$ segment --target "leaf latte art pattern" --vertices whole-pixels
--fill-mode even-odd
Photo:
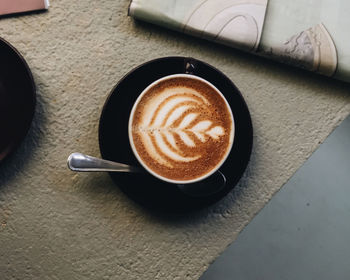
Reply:
[[[203,147],[210,141],[220,141],[220,138],[226,134],[225,129],[216,118],[212,117],[213,106],[205,97],[196,90],[192,88],[178,86],[175,88],[167,88],[149,100],[144,104],[138,124],[133,126],[133,132],[138,134],[139,138],[148,154],[154,160],[159,164],[168,168],[173,168],[175,163],[190,163],[203,157]]]

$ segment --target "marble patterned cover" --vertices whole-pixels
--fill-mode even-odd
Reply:
[[[298,0],[294,1],[280,0],[172,0],[165,1],[160,0],[132,0],[129,9],[129,14],[135,18],[143,20],[206,39],[275,59],[335,78],[350,82],[350,33],[347,28],[350,24],[350,19],[347,15],[350,11],[350,2],[345,0]]]

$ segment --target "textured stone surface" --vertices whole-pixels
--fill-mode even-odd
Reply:
[[[49,12],[0,19],[0,35],[16,46],[26,59],[32,70],[38,89],[38,106],[32,129],[20,149],[7,161],[0,166],[0,274],[2,279],[196,279],[223,249],[234,240],[242,229],[350,111],[350,85],[290,68],[227,48],[142,23],[136,23],[126,16],[128,0],[74,1],[52,0]],[[66,158],[74,150],[98,156],[97,127],[101,109],[107,95],[116,82],[134,66],[151,59],[168,55],[185,55],[202,59],[219,68],[231,78],[241,90],[251,110],[255,131],[253,156],[247,172],[237,187],[225,199],[208,209],[183,217],[159,217],[146,212],[123,195],[106,174],[74,174],[66,169]]]

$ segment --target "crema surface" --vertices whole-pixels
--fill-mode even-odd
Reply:
[[[141,98],[135,108],[132,123],[132,135],[135,149],[145,165],[157,174],[172,180],[192,180],[204,176],[220,164],[224,160],[232,145],[234,128],[232,116],[226,102],[216,89],[206,83],[199,80],[183,77],[175,77],[161,81],[150,88]]]

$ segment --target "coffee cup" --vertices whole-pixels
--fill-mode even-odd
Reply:
[[[142,91],[134,103],[129,117],[128,132],[130,145],[133,152],[138,161],[148,173],[165,182],[176,184],[185,184],[196,183],[207,178],[216,172],[222,165],[230,153],[234,140],[235,125],[233,115],[229,104],[222,93],[210,82],[200,77],[189,74],[175,74],[160,78],[149,85]]]

